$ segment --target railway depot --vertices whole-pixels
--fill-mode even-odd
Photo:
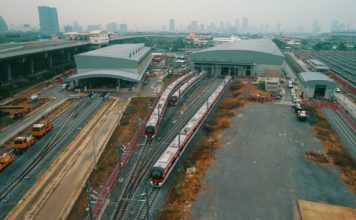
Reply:
[[[336,85],[335,81],[324,74],[317,72],[303,72],[298,74],[301,82],[302,96],[304,98],[312,99],[313,98],[333,100],[335,96],[334,97],[334,93],[336,89]]]
[[[151,48],[144,46],[144,44],[120,44],[110,46],[87,52],[79,54],[74,56],[78,70],[78,74],[69,77],[64,81],[73,85],[78,85],[89,89],[98,87],[119,89],[122,88],[131,88],[136,85],[141,79],[152,59]]]
[[[267,70],[281,70],[284,60],[284,56],[271,39],[250,39],[246,40],[238,40],[231,42],[225,43],[196,52],[192,54],[192,61],[194,65],[194,69],[197,71],[206,71],[208,74],[216,77],[229,75],[233,77],[252,77],[265,76]]]

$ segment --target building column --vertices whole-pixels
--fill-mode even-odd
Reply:
[[[33,56],[30,60],[30,73],[33,74],[35,72],[34,67],[34,59]]]
[[[231,65],[228,69],[228,76],[231,76],[231,67],[232,69]]]
[[[53,58],[52,54],[49,54],[49,68],[52,68],[53,66]]]
[[[68,62],[72,61],[71,60],[71,53],[69,49],[68,51]]]
[[[9,81],[13,80],[12,79],[12,78],[11,63],[8,63],[7,66],[8,80]]]
[[[117,79],[117,84],[116,88],[117,92],[121,89],[120,86],[121,88],[120,79]]]

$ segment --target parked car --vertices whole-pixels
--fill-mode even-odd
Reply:
[[[337,87],[335,91],[338,93],[342,92],[341,91],[341,89]]]

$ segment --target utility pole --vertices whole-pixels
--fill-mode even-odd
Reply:
[[[180,103],[181,97],[181,92],[180,88],[181,88],[180,86],[178,90],[179,93],[178,97],[179,97],[177,101],[178,101],[178,105],[179,117],[181,114],[181,107]]]
[[[123,173],[122,166],[122,156],[123,152],[122,145],[121,142],[118,146],[118,155],[119,171],[119,183],[122,183],[123,182],[122,171]]]
[[[145,192],[146,196],[146,203],[147,209],[146,216],[146,220],[149,220],[149,208],[150,210],[149,203],[149,198],[148,191],[148,187],[149,183],[148,185],[148,179],[145,183],[146,187],[145,185],[145,189],[146,193]]]
[[[87,183],[87,199],[88,203],[89,213],[90,220],[94,220],[92,209],[92,187],[89,181]]]

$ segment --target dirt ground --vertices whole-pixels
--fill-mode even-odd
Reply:
[[[230,88],[230,91],[228,95],[223,101],[221,105],[218,109],[212,121],[207,125],[203,135],[200,138],[192,153],[187,160],[185,164],[186,169],[187,168],[195,166],[195,172],[191,173],[179,172],[177,176],[167,200],[166,205],[161,212],[158,219],[162,220],[171,219],[189,219],[191,205],[197,195],[204,187],[202,183],[202,180],[208,167],[214,160],[214,152],[219,146],[220,139],[225,129],[230,126],[230,118],[237,113],[236,108],[243,106],[246,102],[243,96],[245,89],[244,84],[234,81]]]
[[[301,219],[304,220],[321,220],[332,219],[343,220],[356,219],[356,209],[326,204],[313,202],[308,201],[298,200],[299,209],[301,214]]]
[[[88,180],[92,183],[93,191],[100,193],[106,182],[106,181],[110,176],[118,162],[118,146],[120,142],[125,145],[129,145],[128,144],[137,131],[135,130],[138,126],[138,117],[141,122],[144,119],[147,113],[149,105],[153,103],[154,98],[138,97],[132,98],[130,103],[126,110],[126,112],[121,120],[121,124],[117,126],[104,151],[97,164],[96,170],[94,170]],[[69,219],[77,220],[85,218],[87,214],[87,195],[85,190],[83,190],[80,195],[73,208],[68,218]]]
[[[320,109],[316,109],[315,114],[316,118],[317,118],[316,122],[313,126],[313,128],[317,134],[318,139],[320,140],[324,148],[327,157],[331,163],[335,164],[338,168],[341,174],[343,180],[346,184],[352,188],[352,189],[356,194],[356,161],[352,157],[348,149],[344,147],[336,133],[326,119],[323,113]]]

